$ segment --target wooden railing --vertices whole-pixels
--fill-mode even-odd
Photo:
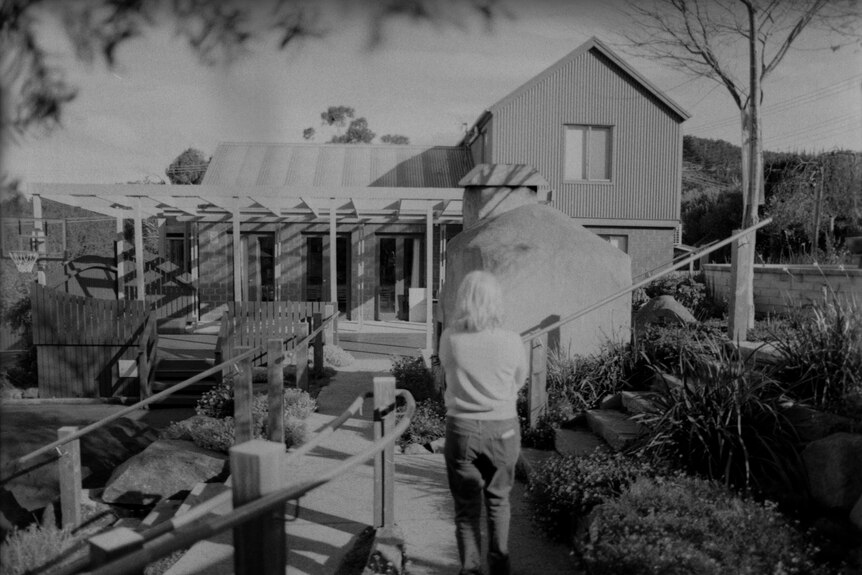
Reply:
[[[549,333],[570,322],[578,319],[652,282],[745,236],[770,223],[772,218],[767,218],[757,224],[735,234],[671,265],[667,268],[628,287],[620,290],[587,307],[562,318],[546,326],[525,332],[520,335],[527,349],[529,365],[528,400],[528,423],[531,428],[535,428],[541,416],[545,413],[547,405],[547,354]]]
[[[51,574],[58,575],[76,573],[83,570],[99,575],[141,573],[146,565],[173,552],[230,529],[234,529],[234,573],[247,575],[285,573],[287,547],[283,516],[285,502],[298,498],[331,481],[364,462],[374,458],[373,526],[380,530],[391,530],[394,526],[394,443],[408,426],[415,410],[414,398],[405,390],[396,390],[394,377],[376,377],[374,381],[374,392],[365,396],[358,396],[344,412],[326,426],[309,442],[290,453],[285,453],[283,441],[253,439],[239,443],[239,424],[237,428],[237,443],[230,451],[231,489],[171,519],[139,533],[123,526],[89,538],[89,552],[86,557],[58,568],[51,566]],[[313,480],[289,484],[281,474],[286,464],[298,461],[356,413],[369,395],[374,401],[374,441],[369,447],[341,462]],[[252,349],[242,353],[239,382],[235,393],[249,397],[251,393],[250,365]],[[210,515],[211,511],[232,501],[233,510],[225,515]],[[396,423],[396,398],[402,397],[406,411]],[[251,416],[250,404],[240,400],[241,410]]]

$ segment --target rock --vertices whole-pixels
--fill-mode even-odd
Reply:
[[[403,454],[408,455],[426,455],[430,452],[425,446],[419,443],[412,443],[404,447]]]
[[[82,464],[91,471],[91,476],[87,478],[85,487],[92,487],[103,484],[110,474],[122,463],[143,450],[158,438],[158,431],[145,423],[127,418],[121,418],[97,429],[81,438],[81,448]]]
[[[0,487],[0,539],[5,538],[5,534],[14,528],[24,528],[35,520],[33,514],[19,504],[13,493],[4,488]]]
[[[617,410],[622,409],[623,405],[621,396],[618,392],[614,394],[610,394],[604,397],[600,402],[599,409],[608,410],[612,409]]]
[[[839,509],[849,512],[862,495],[862,435],[840,432],[809,443],[802,452],[802,457],[809,480],[809,485],[812,496],[817,503],[829,509]]]
[[[39,397],[39,391],[37,387],[30,387],[23,390],[22,394],[22,398],[27,399],[34,399]]]
[[[682,324],[697,323],[696,319],[689,310],[679,303],[670,295],[662,295],[652,299],[637,311],[634,318],[635,328],[637,332],[641,331],[645,326],[654,323],[663,323]]]
[[[820,439],[839,432],[852,432],[855,424],[853,419],[839,415],[822,412],[800,404],[793,404],[783,408],[781,412],[794,427],[801,442],[806,443]]]
[[[440,438],[430,442],[427,446],[432,453],[444,453],[445,445],[445,438]]]
[[[450,240],[447,249],[446,280],[439,299],[444,321],[454,316],[456,290],[464,276],[474,270],[481,269],[493,273],[500,282],[504,295],[505,327],[519,333],[553,323],[631,285],[631,260],[629,256],[553,207],[534,204],[519,206],[498,215],[480,220]],[[549,333],[548,348],[568,350],[573,354],[586,355],[599,351],[609,338],[626,342],[630,337],[631,298],[625,296]]]
[[[586,456],[598,449],[608,451],[608,446],[603,439],[588,431],[581,429],[563,429],[559,428],[555,430],[555,441],[554,445],[556,452],[564,456]]]
[[[198,483],[214,479],[226,470],[228,456],[199,448],[190,442],[179,440],[157,440],[140,453],[119,466],[111,475],[102,495],[102,500],[109,503],[135,505],[150,505],[189,490]]]
[[[850,513],[849,519],[854,525],[858,530],[862,531],[862,496],[860,496]]]

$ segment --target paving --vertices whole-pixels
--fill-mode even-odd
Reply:
[[[301,498],[297,505],[288,504],[286,518],[288,574],[303,575],[334,574],[359,536],[373,522],[373,466],[370,462],[359,466]],[[426,455],[396,455],[395,520],[404,535],[407,572],[413,575],[427,575],[458,572],[458,562],[454,531],[453,508],[446,481],[445,464],[442,455],[430,453]],[[516,575],[574,573],[573,562],[566,546],[552,544],[531,529],[523,484],[517,483],[512,496],[513,512],[510,542],[514,571]],[[297,464],[289,465],[285,472],[291,482],[316,477],[344,459],[371,444],[371,401],[366,400],[362,416],[353,418]],[[324,425],[351,403],[356,396],[371,390],[374,376],[388,376],[390,360],[370,354],[339,370],[318,398],[319,409],[310,420],[312,429]],[[210,541],[198,544],[168,571],[169,575],[232,573],[231,533],[226,533]]]

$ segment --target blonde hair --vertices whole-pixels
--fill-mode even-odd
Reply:
[[[455,318],[453,324],[457,329],[475,332],[499,327],[503,324],[504,312],[502,289],[495,276],[486,271],[477,270],[469,273],[464,277],[457,291],[454,314]]]

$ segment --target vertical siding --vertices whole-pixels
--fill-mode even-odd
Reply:
[[[552,201],[558,209],[574,217],[589,218],[668,220],[677,218],[680,180],[681,131],[678,119],[647,91],[598,52],[592,50],[581,54],[559,70],[493,111],[495,120],[502,129],[494,131],[492,157],[495,163],[532,163],[556,190]],[[566,124],[602,125],[612,127],[612,182],[563,183],[564,128]]]

